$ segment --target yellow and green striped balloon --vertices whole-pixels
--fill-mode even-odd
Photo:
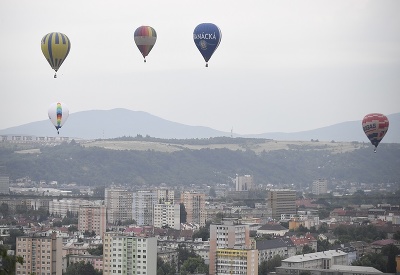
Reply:
[[[52,68],[56,73],[60,67],[65,60],[69,53],[71,45],[69,38],[64,34],[57,32],[53,32],[47,34],[42,38],[41,45],[42,52]],[[54,76],[56,79],[56,74]]]

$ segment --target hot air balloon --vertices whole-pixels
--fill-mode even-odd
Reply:
[[[211,57],[219,45],[221,40],[222,34],[219,28],[215,25],[211,23],[202,23],[197,26],[194,31],[193,36],[194,41],[196,46],[202,55],[206,63],[206,67],[208,67],[208,62]]]
[[[41,48],[44,55],[47,60],[52,68],[56,71],[54,78],[58,77],[56,74],[62,64],[65,60],[69,53],[71,45],[69,38],[64,34],[57,32],[47,33],[42,39],[41,42]]]
[[[389,122],[388,118],[384,115],[379,113],[372,113],[367,115],[363,118],[362,123],[363,130],[366,135],[372,144],[375,146],[374,151],[376,154],[376,149],[380,142],[383,138],[388,130],[389,126]]]
[[[50,105],[48,111],[48,115],[50,120],[57,130],[58,135],[59,134],[59,130],[64,124],[68,118],[69,114],[69,110],[67,106],[64,104],[60,102],[55,102]]]
[[[135,30],[134,35],[134,39],[135,43],[142,54],[144,59],[144,62],[146,62],[146,57],[152,49],[156,42],[157,36],[156,32],[153,27],[147,26],[140,26]]]

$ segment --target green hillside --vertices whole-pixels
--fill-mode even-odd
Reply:
[[[82,185],[101,186],[117,183],[133,185],[157,185],[164,182],[178,185],[227,183],[238,174],[252,174],[258,184],[276,183],[298,184],[309,183],[318,178],[322,178],[370,183],[400,182],[400,144],[381,144],[375,154],[371,145],[366,143],[345,143],[312,141],[302,142],[275,141],[263,139],[225,138],[174,140],[136,137],[78,143],[74,141],[57,145],[17,144],[2,142],[0,148],[0,166],[5,166],[11,180],[27,176],[34,180],[57,181],[61,183],[75,182]]]

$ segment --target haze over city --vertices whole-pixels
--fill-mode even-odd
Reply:
[[[205,126],[228,133],[232,128],[238,134],[254,134],[268,132],[291,132],[309,130],[342,122],[360,120],[368,113],[379,112],[388,115],[399,112],[400,62],[400,3],[396,1],[252,1],[244,3],[228,1],[202,1],[196,4],[181,0],[140,2],[122,1],[111,4],[107,1],[6,1],[2,1],[0,11],[1,25],[0,30],[1,38],[0,87],[3,94],[0,104],[0,130],[47,118],[47,109],[51,102],[61,101],[68,105],[71,113],[88,110],[105,110],[120,108],[147,112],[171,121],[196,126]],[[55,31],[65,33],[71,41],[71,51],[59,71],[57,79],[53,79],[53,73],[40,49],[40,41],[45,34]],[[210,60],[208,69],[193,42],[193,30],[201,22],[212,22],[220,28],[222,33],[221,43]],[[145,64],[133,40],[133,33],[140,25],[151,25],[157,32],[157,41]]]

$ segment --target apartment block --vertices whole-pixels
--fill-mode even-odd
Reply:
[[[104,234],[103,253],[103,275],[112,275],[116,274],[133,275],[156,275],[157,271],[157,239],[153,237],[149,238],[122,235],[116,232],[107,232]]]
[[[157,191],[138,191],[133,193],[132,200],[132,218],[136,221],[137,225],[153,225],[153,211],[154,205],[158,203],[157,195]]]
[[[46,275],[62,275],[62,238],[57,238],[56,233],[54,233],[49,236],[45,234],[36,233],[36,235],[16,237],[16,256],[20,256],[24,259],[24,263],[22,264],[17,263],[16,268],[16,275],[23,275],[37,274]]]
[[[238,191],[247,191],[253,189],[254,187],[253,177],[250,175],[246,175],[242,176],[236,175],[235,182],[235,190]]]
[[[175,195],[174,190],[164,189],[158,189],[156,190],[157,194],[158,203],[168,202],[173,203],[175,203]]]
[[[241,274],[244,275],[253,275],[258,274],[258,251],[253,249],[229,249],[221,248],[216,250],[216,274],[221,275]]]
[[[275,220],[280,220],[282,214],[296,214],[296,191],[287,189],[271,189],[267,191],[267,205],[271,210],[272,214],[272,218],[277,219]]]
[[[82,232],[88,231],[89,232],[95,231],[96,235],[103,236],[103,234],[106,230],[106,208],[104,205],[98,206],[92,206],[80,206],[78,216],[78,230]]]
[[[165,227],[167,226],[174,229],[179,230],[180,230],[180,206],[181,205],[168,202],[164,202],[166,203],[155,204],[154,206],[153,217],[154,227]]]
[[[249,235],[249,226],[242,224],[236,219],[224,219],[221,224],[210,224],[210,235],[209,270],[209,274],[212,275],[220,274],[217,271],[217,249],[252,249],[251,241]]]
[[[199,193],[190,191],[190,192],[186,191],[181,193],[181,203],[183,203],[185,207],[185,209],[187,213],[187,217],[186,221],[189,223],[196,223],[200,225],[201,226],[205,226],[205,218],[206,214],[205,209],[205,194],[203,193]]]
[[[326,194],[327,192],[327,180],[325,179],[317,179],[319,180],[314,180],[312,184],[312,194],[317,195]]]
[[[118,222],[121,222],[132,219],[132,192],[124,189],[114,188],[105,188],[105,203],[107,210],[107,222],[114,224]]]
[[[5,171],[6,171],[4,166],[0,166],[0,194],[8,194],[10,193],[9,188],[10,183],[9,178]]]

